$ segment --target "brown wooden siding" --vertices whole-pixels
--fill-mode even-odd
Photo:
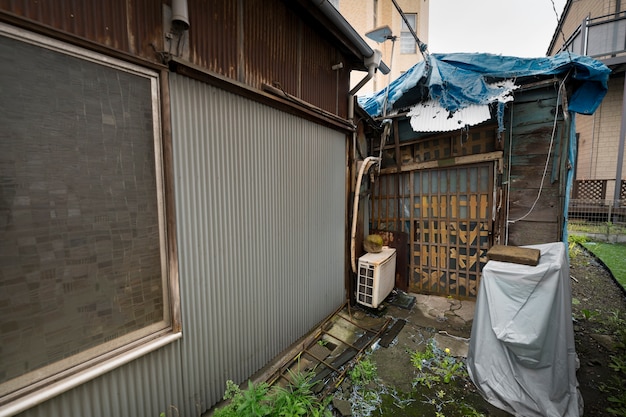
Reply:
[[[561,240],[562,234],[559,226],[563,220],[563,208],[565,193],[565,179],[568,172],[564,166],[567,154],[569,129],[563,119],[560,106],[558,120],[545,179],[542,186],[542,177],[550,143],[555,115],[556,89],[541,89],[518,94],[511,106],[510,121],[513,134],[511,139],[506,138],[505,159],[510,158],[509,213],[508,244],[517,246],[552,242]]]

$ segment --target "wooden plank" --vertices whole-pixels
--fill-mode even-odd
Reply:
[[[317,393],[321,392],[325,385],[320,383],[334,371],[320,363],[320,372],[315,375],[311,380],[311,384],[314,386],[313,391]],[[351,347],[347,347],[338,357],[334,359],[330,365],[337,369],[340,368],[352,359],[358,354],[358,351]],[[376,333],[371,333],[367,332],[360,337],[354,344],[354,348],[361,349],[371,343]]]
[[[402,329],[406,324],[406,320],[402,319],[398,319],[394,324],[388,331],[384,333],[380,340],[379,345],[386,348],[390,345]]]
[[[515,263],[526,265],[535,266],[539,263],[540,255],[540,251],[537,249],[516,247],[514,246],[494,245],[487,253],[488,259],[490,260]]]
[[[455,157],[448,160],[437,160],[425,162],[407,164],[403,165],[401,171],[403,172],[435,168],[446,166],[469,164],[498,160],[502,159],[503,151],[495,151],[488,153],[473,155]],[[397,167],[381,169],[381,174],[397,173]]]

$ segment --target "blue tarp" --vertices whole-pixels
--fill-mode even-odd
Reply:
[[[436,101],[449,112],[453,112],[473,104],[483,105],[501,101],[502,95],[507,93],[507,87],[494,83],[503,80],[515,80],[525,77],[558,76],[565,77],[567,73],[575,89],[567,104],[570,111],[583,114],[592,114],[597,108],[607,92],[607,85],[610,69],[595,59],[565,52],[551,57],[535,58],[523,58],[481,53],[456,53],[427,55],[426,60],[418,63],[390,83],[387,113],[394,109],[402,109],[430,99]],[[359,105],[373,117],[382,116],[386,88],[371,95],[359,97]]]

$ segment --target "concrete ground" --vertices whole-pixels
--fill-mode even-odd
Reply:
[[[467,358],[468,348],[475,308],[475,300],[461,300],[433,295],[407,294],[400,293],[401,298],[412,297],[416,300],[409,309],[404,303],[399,303],[404,307],[395,306],[393,293],[383,304],[383,308],[376,311],[357,305],[351,308],[347,313],[345,308],[340,314],[347,314],[360,326],[374,328],[384,321],[391,319],[391,323],[406,319],[406,323],[389,347],[377,346],[377,341],[370,347],[369,358],[376,366],[380,383],[404,393],[415,392],[413,386],[415,371],[409,352],[423,351],[430,340],[434,340],[436,345],[453,356]],[[483,400],[473,386],[463,393],[464,399],[468,401],[485,415],[492,417],[505,417],[510,415]],[[407,411],[407,415],[418,415],[413,411]],[[417,396],[424,396],[420,391]]]
[[[397,307],[391,303],[386,303],[381,316],[395,320],[402,319],[406,320],[406,324],[389,348],[377,348],[372,353],[371,359],[377,363],[378,374],[384,382],[390,383],[398,389],[407,392],[411,390],[411,378],[406,377],[406,369],[413,369],[406,351],[420,349],[429,339],[434,338],[438,346],[442,349],[449,349],[452,356],[467,357],[468,345],[475,308],[475,302],[468,300],[460,300],[438,296],[417,294],[407,294],[415,299],[414,305],[410,308]],[[368,308],[363,309],[357,305],[352,310],[352,316],[356,322],[366,326],[372,324],[372,312]]]

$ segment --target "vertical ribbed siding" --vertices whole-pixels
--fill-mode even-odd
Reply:
[[[101,417],[122,416],[153,417],[167,411],[167,416],[174,416],[169,407],[174,406],[180,410],[180,415],[195,415],[183,407],[185,397],[182,390],[182,372],[180,364],[180,342],[175,342],[75,388],[21,414],[22,417],[57,417],[80,416]]]
[[[108,47],[153,61],[158,60],[154,48],[161,50],[163,45],[162,26],[162,2],[147,0],[95,1],[73,0],[37,1],[23,0],[0,1],[1,9],[65,32],[70,33]]]
[[[268,7],[268,0],[249,0],[244,2],[243,19],[243,51],[245,66],[245,80],[239,80],[260,89],[263,83],[272,85],[276,82],[280,83],[280,88],[291,94],[299,96],[298,85],[301,75],[298,69],[298,57],[302,52],[298,46],[299,42],[299,20],[283,1],[279,1]],[[308,49],[313,45],[306,44]],[[319,35],[315,40],[319,40]],[[327,89],[317,89],[323,91]]]
[[[338,307],[344,299],[343,280],[344,254],[344,176],[345,138],[343,134],[173,73],[171,81],[172,123],[180,274],[184,340],[182,355],[186,396],[208,408],[220,399],[227,379],[242,382]]]

